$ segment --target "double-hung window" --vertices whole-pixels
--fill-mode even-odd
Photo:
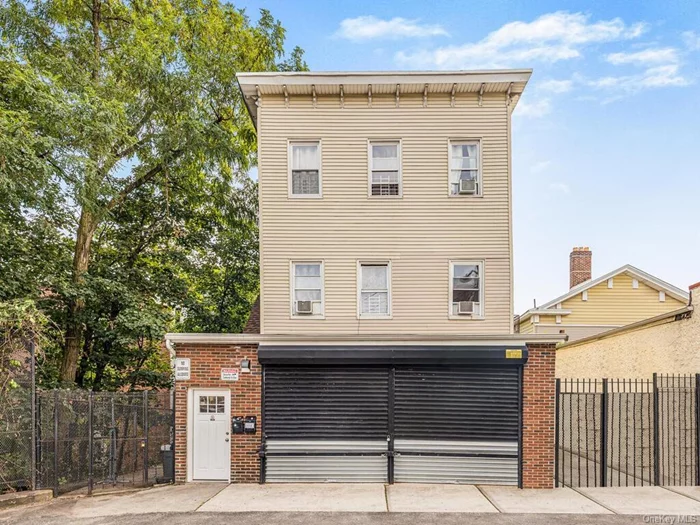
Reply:
[[[370,153],[370,196],[401,196],[401,176],[400,141],[371,141],[369,145]]]
[[[376,317],[389,316],[391,312],[390,297],[390,265],[387,263],[359,263],[359,313],[360,317]]]
[[[449,149],[450,151],[450,162],[449,185],[450,195],[471,196],[481,196],[482,186],[480,164],[480,145],[479,141],[451,141]]]
[[[321,196],[321,176],[320,143],[317,141],[297,142],[290,142],[289,146],[290,164],[290,194],[295,197],[317,197]]]
[[[292,316],[323,316],[324,311],[323,296],[323,264],[320,262],[292,262]]]
[[[453,316],[477,318],[483,316],[483,264],[480,262],[450,262],[450,315]]]

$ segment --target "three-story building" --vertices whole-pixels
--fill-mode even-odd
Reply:
[[[531,74],[529,70],[471,72],[283,73],[239,73],[240,90],[257,130],[260,245],[260,300],[246,334],[169,334],[183,371],[176,385],[180,423],[176,451],[179,479],[221,479],[243,481],[394,481],[486,483],[552,486],[554,345],[560,335],[513,334],[511,115]]]

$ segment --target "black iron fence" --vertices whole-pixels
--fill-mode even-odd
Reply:
[[[589,487],[663,485],[700,485],[700,375],[654,375],[652,379],[568,379],[556,380],[555,486]]]
[[[30,390],[18,390],[13,397],[15,401],[10,409],[2,412],[10,416],[4,418],[0,432],[0,491],[34,488],[52,488],[56,495],[80,489],[90,493],[97,489],[127,485],[140,486],[168,480],[172,475],[172,461],[174,412],[171,392],[142,391],[134,393],[63,390],[37,391],[32,398]]]

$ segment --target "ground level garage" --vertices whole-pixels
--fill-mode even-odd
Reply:
[[[189,374],[176,382],[176,479],[180,481],[212,479],[235,482],[394,482],[502,484],[529,487],[551,487],[553,466],[554,344],[460,345],[335,345],[331,346],[258,344],[183,340],[174,336],[176,358],[189,360]]]

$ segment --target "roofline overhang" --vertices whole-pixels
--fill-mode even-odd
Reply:
[[[315,93],[316,87],[329,86],[370,86],[376,88],[383,86],[389,88],[393,92],[398,88],[402,92],[409,86],[413,89],[420,85],[420,93],[435,93],[451,93],[457,86],[470,85],[468,91],[483,92],[484,85],[499,84],[493,92],[502,92],[512,96],[513,107],[517,104],[517,100],[523,91],[532,74],[532,69],[448,71],[360,71],[356,72],[342,71],[310,72],[241,72],[236,74],[236,80],[242,93],[245,104],[255,127],[257,128],[257,103],[259,98],[264,97],[261,93],[261,88],[270,88],[277,94],[287,95],[287,86]]]
[[[532,74],[532,69],[505,69],[501,70],[445,71],[365,71],[351,72],[347,71],[303,72],[243,72],[237,73],[238,82],[242,86],[269,85],[309,85],[313,84],[320,85],[361,84],[401,83],[408,84],[422,83],[501,82],[527,82]]]
[[[528,319],[533,315],[542,315],[553,316],[560,315],[565,316],[571,314],[573,310],[565,309],[546,309],[539,308],[535,309],[531,309],[527,311],[520,317],[519,321],[522,322]]]
[[[584,282],[572,288],[566,293],[538,307],[537,310],[545,310],[599,284],[624,272],[628,272],[638,279],[656,289],[663,291],[670,296],[680,301],[689,301],[689,293],[631,265],[627,264],[599,277]],[[535,309],[531,309],[524,312],[520,317],[521,321],[529,318],[529,313]]]
[[[312,335],[282,334],[274,335],[252,334],[187,333],[167,333],[164,338],[167,342],[176,344],[241,344],[308,345],[345,345],[349,343],[366,346],[379,345],[414,345],[419,344],[442,345],[478,346],[499,345],[523,345],[541,343],[560,343],[569,338],[564,334],[494,334],[466,336],[406,334],[402,335],[392,335],[384,334],[359,336],[355,335]]]

